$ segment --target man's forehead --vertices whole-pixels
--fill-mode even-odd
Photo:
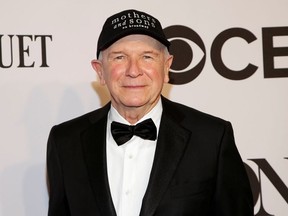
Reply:
[[[157,49],[159,49],[164,46],[157,40],[149,36],[140,34],[133,34],[124,37],[118,40],[109,46],[108,49],[111,48],[112,48],[118,45],[127,43],[132,42],[139,42],[139,43],[148,45]]]

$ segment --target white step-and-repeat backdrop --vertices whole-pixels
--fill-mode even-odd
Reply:
[[[281,216],[288,216],[288,21],[288,0],[247,0],[235,1],[221,0],[217,1],[209,0],[196,1],[186,0],[169,1],[159,0],[134,1],[60,0],[1,0],[0,27],[0,184],[0,216],[41,216],[47,214],[48,196],[46,182],[46,143],[49,130],[53,125],[98,108],[109,100],[107,93],[99,84],[95,73],[89,63],[95,56],[96,43],[102,24],[109,15],[122,10],[133,8],[145,11],[160,19],[167,35],[172,43],[171,51],[176,58],[171,71],[171,83],[165,87],[163,94],[171,99],[231,121],[234,127],[237,145],[247,169],[253,189],[255,208],[255,215],[262,216],[272,215]]]

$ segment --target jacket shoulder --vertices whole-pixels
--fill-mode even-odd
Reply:
[[[168,116],[169,116],[175,120],[175,121],[180,122],[184,125],[188,127],[191,126],[204,127],[202,126],[209,127],[224,127],[230,124],[228,121],[216,116],[201,111],[183,104],[172,101],[165,98],[163,99],[162,100],[163,106],[163,110],[164,112],[164,109]]]
[[[105,106],[85,114],[72,119],[61,123],[57,125],[53,126],[52,130],[50,131],[57,131],[62,134],[69,133],[69,134],[78,133],[84,130],[90,126],[92,124],[103,118],[106,118],[109,110],[110,108],[110,103],[109,103],[105,105]]]

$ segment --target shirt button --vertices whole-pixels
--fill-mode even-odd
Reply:
[[[131,153],[128,157],[129,159],[133,159],[133,155]]]
[[[130,191],[128,189],[125,193],[126,196],[127,194],[127,197],[130,193]]]

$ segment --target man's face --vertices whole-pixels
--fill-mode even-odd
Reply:
[[[112,104],[118,111],[136,108],[143,108],[148,112],[157,102],[159,100],[163,84],[169,81],[168,73],[172,62],[172,56],[165,52],[162,44],[153,38],[145,35],[130,35],[120,39],[113,44],[101,53],[100,60],[92,61],[92,65],[97,72],[99,76],[101,84],[107,85],[109,92],[110,90]]]

